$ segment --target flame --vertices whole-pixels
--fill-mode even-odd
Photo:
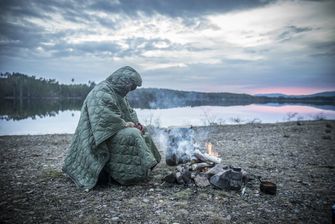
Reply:
[[[213,149],[213,144],[209,142],[207,144],[206,142],[207,154],[211,156],[219,157],[219,155],[217,151]]]

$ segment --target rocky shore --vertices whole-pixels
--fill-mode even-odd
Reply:
[[[256,124],[198,127],[194,130],[199,133],[207,132],[206,137],[198,139],[203,143],[208,140],[218,152],[224,164],[241,167],[253,176],[260,176],[277,184],[277,195],[268,195],[259,191],[259,180],[255,179],[248,183],[245,193],[242,197],[241,192],[220,190],[209,187],[204,188],[164,183],[161,179],[175,168],[168,167],[163,160],[152,173],[152,178],[147,182],[132,186],[121,186],[114,183],[100,185],[88,192],[78,190],[72,181],[60,171],[64,154],[70,143],[72,135],[63,134],[51,135],[0,136],[0,211],[0,223],[195,223],[332,223],[331,207],[335,202],[335,121],[307,121],[271,124]],[[165,148],[156,138],[157,144],[164,155]]]

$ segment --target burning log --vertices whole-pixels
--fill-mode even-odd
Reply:
[[[191,152],[193,152],[194,148],[194,130],[190,127],[183,127],[181,128],[170,128],[168,131],[168,140],[167,144],[168,147],[166,153],[166,164],[170,166],[174,166],[180,164],[186,163],[190,161],[191,159]]]
[[[212,162],[217,164],[221,163],[221,159],[213,156],[208,155],[207,153],[203,153],[198,150],[195,150],[194,155],[197,158],[203,162]]]
[[[213,167],[213,164],[209,164],[205,162],[201,163],[196,163],[192,164],[191,169],[191,170],[196,171],[204,168]]]

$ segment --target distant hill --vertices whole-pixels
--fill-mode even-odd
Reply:
[[[277,93],[263,94],[256,94],[253,96],[260,97],[272,97],[276,98],[276,97],[293,98],[302,98],[319,97],[335,97],[335,91],[326,91],[328,92],[323,92],[307,95],[289,95]]]
[[[128,98],[130,102],[133,107],[142,108],[168,108],[186,106],[216,105],[226,106],[233,105],[246,105],[255,102],[256,97],[246,94],[224,93],[209,93],[189,91],[183,91],[167,89],[153,88],[140,88],[133,91],[128,94]]]
[[[277,93],[271,93],[269,94],[256,94],[253,96],[260,97],[290,97],[288,95]]]
[[[335,97],[335,91],[329,91],[325,92],[322,92],[310,95],[308,96],[313,97],[319,97],[317,96],[326,97]]]
[[[261,103],[297,104],[298,103],[302,104],[325,105],[335,105],[335,96],[322,96],[317,94],[305,96],[289,96],[285,97],[281,93],[280,96],[276,94],[268,96],[254,96],[246,94],[224,93],[211,93],[188,91],[182,91],[166,89],[150,88],[140,88],[128,94],[128,98],[132,106],[138,108],[167,108],[187,106],[199,106],[203,105],[214,106],[222,106],[245,105]]]

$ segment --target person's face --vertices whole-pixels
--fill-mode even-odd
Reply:
[[[135,90],[137,87],[137,85],[136,84],[132,84],[131,87],[131,91]]]

